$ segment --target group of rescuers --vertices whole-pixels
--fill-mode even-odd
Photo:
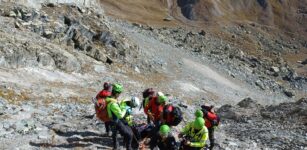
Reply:
[[[151,88],[146,89],[142,92],[143,98],[142,102],[140,102],[139,98],[133,96],[130,98],[119,101],[118,99],[123,90],[123,86],[117,83],[113,84],[105,82],[101,91],[93,98],[93,102],[95,105],[96,117],[104,123],[106,128],[106,135],[112,136],[113,144],[113,149],[119,149],[118,132],[123,138],[124,147],[128,150],[137,149],[148,149],[173,150],[181,149],[182,150],[195,150],[208,149],[212,150],[214,146],[214,130],[218,125],[220,120],[218,115],[214,111],[212,106],[202,105],[199,109],[195,111],[195,119],[187,124],[180,132],[177,137],[179,141],[177,142],[175,137],[171,134],[171,128],[178,125],[182,120],[182,113],[179,107],[173,106],[173,104],[168,104],[168,97],[161,92],[157,92]],[[148,120],[138,124],[133,119],[132,109],[138,107],[139,107],[140,111],[143,107]],[[210,145],[205,144],[209,137]]]

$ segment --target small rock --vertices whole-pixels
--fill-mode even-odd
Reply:
[[[292,98],[294,96],[294,92],[290,90],[284,90],[284,94],[289,97]]]
[[[109,57],[107,57],[106,63],[110,64],[110,66],[113,62],[113,60]]]
[[[232,146],[238,146],[238,144],[234,142],[229,142],[229,145]]]
[[[15,24],[15,28],[21,28],[21,24],[20,23],[16,21]]]
[[[19,11],[17,11],[17,17],[21,19],[22,17],[22,13]]]
[[[186,104],[180,103],[177,105],[183,108],[188,108],[188,105]]]
[[[202,29],[200,33],[199,31],[199,35],[205,36],[206,34],[207,33],[203,30]]]
[[[10,128],[11,124],[8,122],[3,122],[2,125],[4,129],[8,130]]]
[[[263,83],[261,82],[263,81],[258,80],[255,82],[256,86],[257,86],[263,90],[265,90],[266,89]]]
[[[231,48],[229,44],[227,44],[224,49],[224,50],[228,51],[226,50],[230,50],[230,48]]]
[[[281,70],[277,67],[274,66],[269,69],[275,73],[281,72],[279,71]]]
[[[305,60],[301,62],[301,64],[306,65],[307,63],[307,59],[305,59]]]
[[[45,30],[43,34],[43,36],[49,39],[52,37],[53,33],[53,32],[49,30]]]
[[[140,71],[138,67],[136,65],[134,70],[138,73],[140,73]]]
[[[167,21],[171,21],[175,19],[171,16],[169,15],[167,16],[162,20]]]
[[[15,12],[14,11],[10,11],[9,13],[9,17],[16,17],[17,16]]]
[[[257,103],[252,99],[249,97],[242,100],[242,101],[237,104],[239,106],[243,108],[252,108],[256,107]]]

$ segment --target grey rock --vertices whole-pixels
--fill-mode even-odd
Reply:
[[[219,111],[217,111],[219,115],[223,118],[227,119],[238,120],[239,118],[239,116],[236,112],[235,108],[234,108],[230,105],[223,105],[222,107],[217,110]]]
[[[180,103],[177,105],[183,108],[188,108],[188,105],[181,102],[182,103]]]
[[[0,106],[0,116],[5,114],[5,110],[6,108],[2,106]]]
[[[225,51],[226,49],[226,51],[231,49],[231,46],[228,44],[227,44],[224,49]]]
[[[280,71],[281,70],[277,67],[274,66],[270,68],[272,72],[273,71],[275,73],[279,73]]]
[[[11,125],[11,123],[7,122],[3,122],[2,124],[3,128],[7,130],[10,129]]]
[[[17,15],[14,11],[10,11],[8,15],[10,17],[16,17]]]
[[[54,33],[50,30],[49,29],[45,29],[47,30],[44,30],[43,35],[45,38],[51,39],[52,38]]]
[[[81,65],[80,64],[76,58],[72,56],[66,55],[60,53],[56,53],[52,55],[53,60],[54,59],[56,67],[62,70],[69,72],[77,72],[81,69]]]
[[[21,28],[22,26],[21,25],[17,20],[15,23],[15,28]]]
[[[48,66],[53,67],[55,66],[55,62],[52,57],[48,54],[44,53],[39,53],[37,57],[37,59],[38,63],[42,66]]]
[[[172,17],[173,16],[168,15],[162,20],[167,21],[171,21],[175,19]]]
[[[134,70],[136,71],[134,72],[140,73],[140,71],[138,67],[136,65]]]
[[[265,90],[266,90],[266,88],[262,81],[261,80],[257,80],[255,83],[255,85],[259,87],[260,89]]]
[[[247,98],[246,98],[239,102],[237,105],[243,108],[254,108],[258,105],[254,100],[249,97]]]

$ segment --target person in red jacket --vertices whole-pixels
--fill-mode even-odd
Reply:
[[[162,92],[158,92],[157,96],[153,96],[149,102],[149,104],[145,107],[144,111],[147,116],[156,124],[160,119],[160,115],[162,114],[163,110],[163,108],[167,100],[167,98]]]
[[[209,135],[210,146],[209,149],[212,150],[215,144],[214,132],[215,126],[216,128],[219,124],[220,119],[218,115],[214,112],[214,106],[210,106],[202,105],[201,108],[202,108],[203,116],[205,120],[205,125],[208,129]]]
[[[96,99],[99,100],[104,99],[111,96],[112,94],[112,84],[108,82],[105,82],[103,85],[103,89],[96,95]],[[103,122],[105,123],[106,133],[109,136],[111,136],[111,121],[105,121],[107,122]]]

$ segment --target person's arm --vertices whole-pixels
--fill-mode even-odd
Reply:
[[[150,101],[148,105],[145,106],[144,111],[147,116],[148,114],[149,109],[151,106],[151,102],[153,101]]]
[[[204,132],[200,140],[200,141],[195,142],[191,142],[189,145],[189,146],[194,147],[204,147],[206,144],[206,142],[208,138],[208,133],[206,129],[205,134]]]
[[[190,130],[192,123],[188,123],[181,131],[181,134],[186,135],[184,134],[188,134],[189,129]]]
[[[121,119],[125,116],[126,112],[126,110],[122,110],[119,105],[120,104],[114,103],[112,103],[111,106],[111,110],[114,115],[118,118]]]
[[[97,93],[96,98],[97,99],[102,97],[100,96],[102,91],[101,91]]]

